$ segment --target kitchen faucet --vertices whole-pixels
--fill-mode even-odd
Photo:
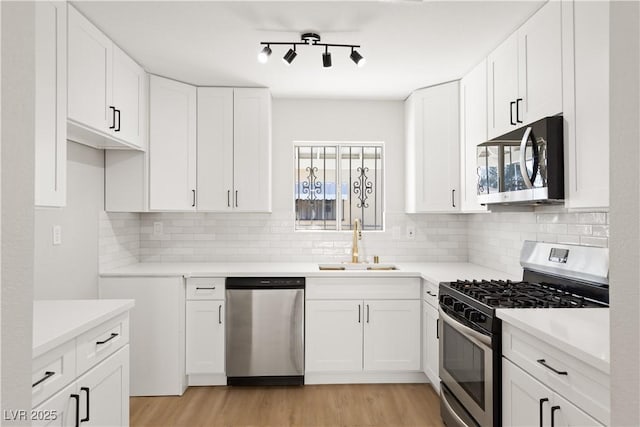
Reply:
[[[359,263],[359,259],[358,240],[362,240],[361,221],[358,217],[354,220],[353,229],[352,252],[352,263]]]

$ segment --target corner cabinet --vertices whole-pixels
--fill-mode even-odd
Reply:
[[[544,117],[562,113],[562,81],[561,2],[548,2],[533,16],[487,57],[488,74],[487,78],[488,92],[488,135],[490,139],[501,135]]]
[[[66,177],[67,145],[66,119],[67,91],[67,32],[67,2],[57,2],[43,1],[35,3],[35,44],[36,48],[35,63],[35,197],[35,206],[61,207],[66,205]]]
[[[68,6],[68,138],[73,141],[85,144],[97,148],[118,148],[145,149],[143,135],[145,125],[143,89],[146,72],[121,50],[103,33],[73,7]]]
[[[197,210],[204,211],[271,212],[271,96],[268,89],[254,88],[223,88],[201,87],[197,89],[197,114],[198,118],[197,133],[198,156],[197,161]]]
[[[424,382],[424,375],[419,371],[421,363],[420,332],[420,279],[386,278],[308,278],[306,286],[305,325],[305,383],[386,382]]]
[[[610,6],[609,2],[562,1],[563,26],[562,31],[563,55],[563,104],[566,172],[565,176],[566,196],[565,206],[572,209],[597,208],[609,208],[609,10]]]
[[[405,102],[406,138],[405,152],[406,156],[406,213],[460,212],[460,171],[459,104],[459,82],[456,81],[414,91]]]

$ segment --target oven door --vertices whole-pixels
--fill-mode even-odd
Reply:
[[[439,348],[439,374],[442,382],[481,427],[493,427],[493,368],[492,364],[493,356],[491,345],[491,337],[470,328],[457,321],[440,309],[439,313],[441,321]],[[441,398],[446,399],[445,395],[441,394]],[[461,418],[465,415],[459,414]],[[455,408],[455,405],[448,405]]]

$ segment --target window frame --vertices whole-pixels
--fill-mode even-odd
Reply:
[[[342,140],[324,141],[314,141],[294,140],[292,147],[293,157],[292,161],[293,165],[293,171],[297,170],[296,153],[297,147],[332,147],[336,149],[336,200],[341,200],[342,196],[342,187],[341,183],[342,175],[342,169],[340,165],[342,158],[342,147],[379,147],[381,150],[381,177],[379,181],[382,186],[381,191],[381,214],[380,229],[364,229],[360,230],[367,233],[371,232],[375,233],[384,232],[386,229],[386,168],[385,141],[346,141]],[[354,231],[350,229],[343,229],[342,220],[336,220],[336,229],[297,229],[296,191],[292,196],[292,209],[294,216],[293,226],[294,232],[349,233]],[[343,214],[342,203],[336,203],[336,218],[341,218]],[[290,188],[296,188],[296,182],[295,177],[293,177],[293,184]]]

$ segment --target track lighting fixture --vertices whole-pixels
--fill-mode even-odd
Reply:
[[[260,42],[264,47],[258,55],[259,62],[266,63],[272,52],[270,45],[278,45],[291,46],[283,58],[285,64],[290,65],[297,55],[296,46],[304,45],[311,46],[319,46],[325,48],[322,58],[323,67],[328,68],[332,67],[332,58],[328,48],[333,47],[339,48],[344,47],[351,49],[350,58],[359,68],[365,64],[365,58],[355,49],[361,47],[360,45],[320,43],[321,37],[315,33],[302,33],[300,42]]]
[[[268,61],[268,57],[271,55],[272,51],[269,45],[266,45],[258,55],[258,61],[261,63],[265,63]]]

